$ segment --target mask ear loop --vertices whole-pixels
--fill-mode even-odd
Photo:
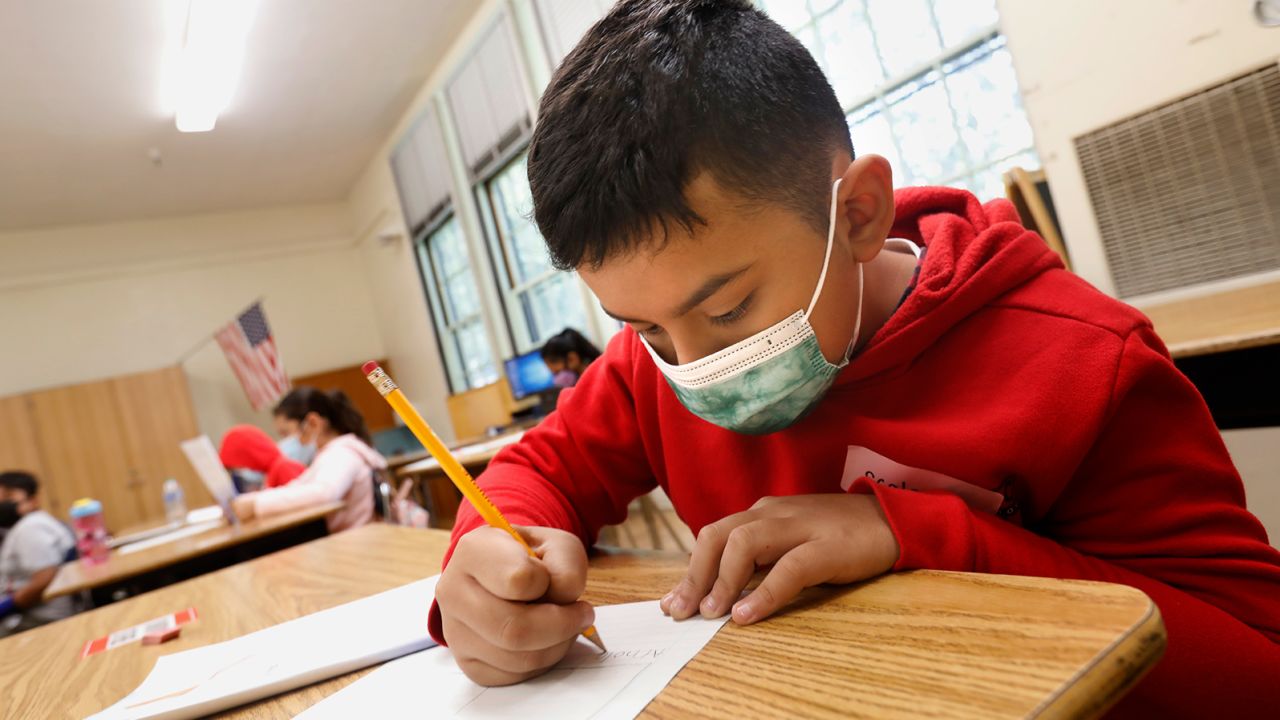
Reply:
[[[807,322],[824,287],[834,240],[834,235],[836,227],[838,190],[844,178],[837,178],[832,187],[827,244],[823,263],[816,287],[804,316]],[[864,273],[862,263],[857,263],[858,279],[858,311],[853,334],[845,354],[845,361],[847,362],[859,338],[863,312]]]

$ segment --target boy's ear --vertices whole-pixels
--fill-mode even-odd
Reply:
[[[880,252],[894,222],[892,171],[887,159],[877,155],[869,154],[858,158],[848,165],[841,174],[842,180],[838,193],[837,241],[844,237],[855,260],[867,263]]]

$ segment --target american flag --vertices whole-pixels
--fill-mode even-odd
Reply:
[[[260,303],[256,303],[233,321],[219,330],[215,336],[254,409],[261,410],[271,405],[289,390],[290,384]]]

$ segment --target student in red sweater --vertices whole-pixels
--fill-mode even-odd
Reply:
[[[660,486],[698,538],[686,577],[661,602],[676,619],[700,613],[752,624],[779,610],[806,585],[854,582],[889,571],[922,568],[1078,578],[1131,584],[1158,604],[1170,638],[1164,658],[1118,709],[1164,715],[1241,716],[1276,708],[1280,697],[1280,557],[1246,507],[1242,485],[1200,396],[1173,364],[1145,316],[1074,277],[1002,199],[983,205],[967,192],[936,187],[893,190],[889,165],[875,154],[855,157],[841,106],[805,47],[744,0],[623,0],[591,30],[558,69],[543,97],[528,164],[537,222],[559,267],[577,269],[609,313],[628,324],[540,426],[495,458],[479,484],[541,551],[538,561],[463,506],[432,614],[432,634],[450,644],[463,671],[482,684],[506,684],[534,676],[558,660],[594,615],[581,601],[588,547],[602,526],[622,521],[631,499]],[[772,566],[760,587],[737,599],[756,567]]]

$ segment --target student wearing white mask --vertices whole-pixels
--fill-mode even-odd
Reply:
[[[374,517],[374,477],[386,467],[386,461],[373,447],[364,419],[345,394],[338,390],[326,392],[313,390],[307,393],[299,434],[303,445],[314,445],[319,451],[305,472],[284,486],[239,495],[233,501],[233,510],[242,521],[258,516],[270,516],[336,501],[343,502],[343,507],[326,517],[329,532],[336,532],[364,525]]]
[[[1164,658],[1114,709],[1116,716],[1254,717],[1280,703],[1280,555],[1245,505],[1242,484],[1204,402],[1173,364],[1147,318],[1069,273],[1039,235],[1022,228],[1012,204],[952,188],[894,187],[891,166],[882,156],[855,153],[844,108],[806,47],[747,0],[619,0],[565,58],[543,92],[527,163],[534,217],[555,266],[575,270],[608,314],[627,324],[548,417],[495,457],[477,483],[538,552],[535,559],[463,503],[428,625],[467,676],[487,686],[520,682],[556,665],[595,617],[582,594],[589,547],[602,527],[623,521],[631,500],[660,486],[697,539],[686,574],[659,603],[675,619],[725,616],[744,626],[771,617],[808,585],[853,583],[891,571],[925,569],[1086,579],[1130,585],[1154,600],[1169,632]],[[740,596],[759,568],[772,568],[744,598]],[[901,154],[929,155],[927,146],[903,147]]]
[[[306,466],[310,465],[318,450],[314,442],[304,443],[301,437],[302,425],[306,417],[308,400],[313,393],[317,392],[314,388],[303,386],[295,388],[283,397],[273,410],[273,422],[280,450],[285,456]]]

